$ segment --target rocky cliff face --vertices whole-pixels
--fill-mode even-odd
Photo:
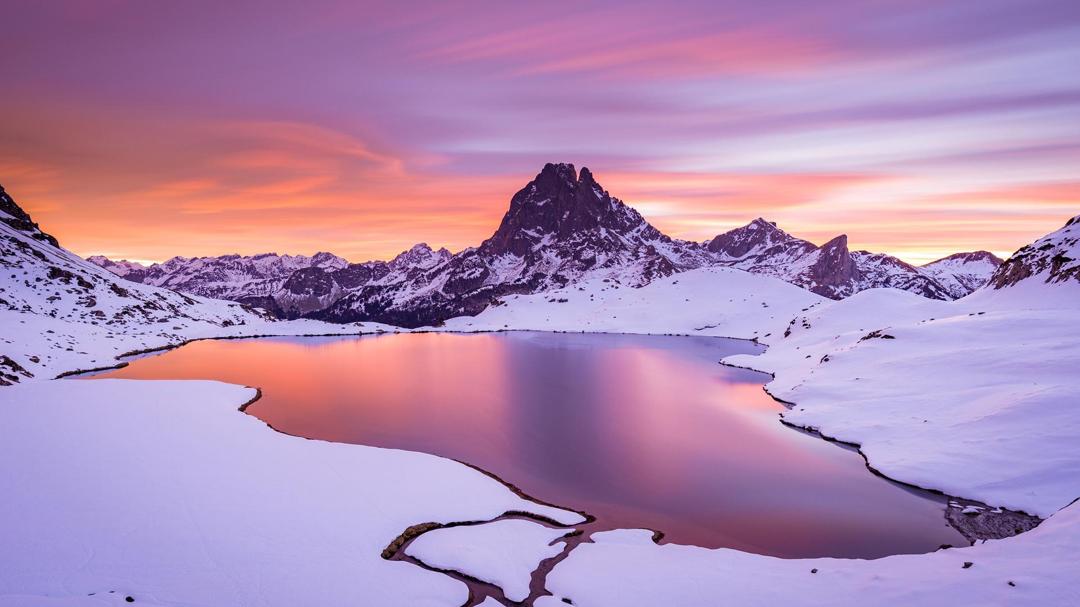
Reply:
[[[1046,283],[1058,283],[1080,281],[1080,214],[1069,220],[1062,228],[1020,249],[1000,266],[990,279],[989,286],[995,289],[1005,288],[1027,280],[1040,280]]]

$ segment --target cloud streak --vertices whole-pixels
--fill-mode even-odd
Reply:
[[[1080,4],[1063,0],[817,2],[812,10],[793,0],[758,2],[475,4],[466,10],[441,3],[214,3],[152,4],[119,0],[91,6],[80,2],[18,3],[3,8],[4,22],[15,24],[0,42],[0,113],[0,181],[73,250],[143,259],[209,254],[333,250],[355,260],[388,257],[420,240],[457,249],[478,243],[494,229],[512,194],[548,160],[590,166],[605,186],[674,236],[700,240],[763,215],[791,232],[820,242],[846,231],[853,245],[922,261],[959,249],[983,248],[1006,254],[1080,210],[1075,179],[1080,172],[1080,80],[1073,75],[1080,56]]]

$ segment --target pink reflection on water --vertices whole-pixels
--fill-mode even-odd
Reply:
[[[781,426],[776,417],[783,408],[761,390],[764,375],[716,364],[724,355],[757,350],[757,345],[732,340],[605,335],[512,333],[470,335],[426,334],[349,338],[289,338],[197,342],[159,356],[146,357],[105,377],[213,379],[262,387],[264,397],[246,410],[282,432],[326,440],[424,451],[469,462],[494,473],[541,499],[592,513],[602,528],[643,527],[664,530],[669,541],[712,547],[722,546],[787,557],[820,556],[876,557],[888,554],[931,551],[942,544],[963,545],[963,539],[945,523],[942,503],[870,475],[858,454]]]

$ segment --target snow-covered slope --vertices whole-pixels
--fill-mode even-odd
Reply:
[[[33,382],[0,390],[0,605],[22,606],[51,598],[87,605],[100,604],[95,597],[111,593],[132,597],[135,605],[212,606],[377,605],[381,607],[456,607],[466,602],[469,590],[459,582],[404,562],[384,559],[379,555],[406,529],[415,524],[489,520],[509,511],[530,513],[572,525],[583,521],[580,515],[522,499],[490,476],[450,460],[414,452],[308,440],[281,434],[236,408],[255,397],[255,389],[206,381],[68,380]]]
[[[1080,215],[1069,220],[1064,227],[1022,248],[1000,266],[988,283],[994,288],[999,289],[1018,284],[1022,281],[1039,280],[1045,283],[1080,283]]]
[[[1003,261],[995,255],[985,250],[965,253],[957,253],[922,266],[918,269],[933,278],[947,290],[953,299],[964,297],[987,283]]]
[[[163,288],[126,281],[60,247],[52,237],[43,233],[6,193],[0,195],[0,325],[0,386],[35,377],[49,378],[63,372],[113,365],[116,357],[128,352],[172,345],[196,338],[269,334],[348,333],[382,329],[376,326],[334,325],[312,321],[293,323],[278,322],[241,304],[179,293]]]
[[[491,306],[477,316],[449,319],[442,328],[449,331],[536,330],[660,334],[696,334],[754,339],[783,331],[791,316],[828,300],[780,280],[727,268],[711,267],[688,271],[655,280],[641,288],[630,288],[602,278],[539,294],[507,296],[500,305]]]

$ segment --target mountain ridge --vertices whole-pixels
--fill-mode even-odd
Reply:
[[[701,267],[722,266],[776,277],[826,297],[839,299],[868,288],[889,287],[911,291],[925,297],[948,300],[966,295],[986,281],[994,268],[940,264],[926,271],[888,255],[848,250],[847,235],[840,235],[820,246],[791,235],[760,216],[743,226],[720,234],[702,244],[666,236],[634,209],[605,190],[588,168],[566,163],[547,163],[535,177],[514,194],[495,232],[480,244],[454,253],[419,243],[391,260],[352,263],[326,252],[309,257],[272,254],[173,259],[142,270],[106,260],[100,264],[132,280],[256,305],[284,318],[303,316],[338,322],[375,321],[406,326],[437,324],[453,316],[476,314],[508,295],[545,292],[594,278],[618,285],[641,287],[658,278]]]

